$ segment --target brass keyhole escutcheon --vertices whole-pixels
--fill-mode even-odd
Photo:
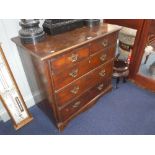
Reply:
[[[80,106],[81,102],[79,101],[75,102],[72,106],[74,108],[78,108]]]
[[[107,56],[106,54],[103,54],[100,58],[101,61],[105,61]]]
[[[104,86],[104,84],[100,84],[97,88],[98,90],[102,90]]]
[[[76,62],[78,59],[78,54],[74,54],[74,53],[68,58],[72,61],[70,62]]]
[[[77,94],[79,90],[79,86],[75,86],[71,91],[71,93],[76,94]]]
[[[76,69],[72,70],[69,74],[70,76],[75,78],[78,74],[78,69]]]
[[[108,40],[107,39],[102,42],[103,47],[109,46],[108,45]]]
[[[100,72],[99,73],[100,76],[103,77],[107,74],[106,73],[105,69]]]

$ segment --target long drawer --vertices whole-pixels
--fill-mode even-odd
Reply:
[[[103,81],[108,78],[111,77],[112,70],[112,66],[113,60],[102,65],[90,72],[84,76],[80,78],[68,86],[61,90],[55,93],[56,97],[56,101],[59,107],[67,103],[72,101],[73,99],[77,97],[83,93],[91,87],[93,87],[97,83]]]
[[[65,86],[78,78],[85,74],[91,70],[90,61],[89,59],[86,59],[84,60],[79,63],[77,63],[71,67],[67,69],[65,69],[61,72],[57,74],[53,74],[54,86],[56,90],[57,90],[64,87]]]
[[[77,99],[73,101],[67,106],[61,110],[60,111],[61,121],[64,121],[70,117],[77,112],[81,110],[80,109],[87,105],[93,98],[99,95],[105,91],[107,89],[111,87],[110,85],[111,83],[111,78],[107,79],[106,81],[102,82],[101,82],[97,84],[92,88],[82,95]]]

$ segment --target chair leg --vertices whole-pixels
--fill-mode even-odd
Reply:
[[[118,89],[118,86],[120,79],[118,76],[116,79],[116,87],[114,88]]]
[[[123,77],[123,83],[126,83],[126,77]]]
[[[148,59],[150,55],[147,55],[145,59],[144,65],[145,64],[146,64]]]

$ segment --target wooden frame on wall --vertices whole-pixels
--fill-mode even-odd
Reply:
[[[148,40],[148,35],[151,27],[150,27],[153,20],[149,19],[148,19],[144,21],[143,27],[142,29],[140,38],[142,38],[139,41],[139,45],[136,53],[133,58],[134,63],[133,68],[133,70],[132,68],[134,75],[133,73],[132,81],[141,87],[149,90],[153,92],[155,92],[155,80],[152,79],[144,76],[139,73],[139,69],[141,62],[144,52],[144,50]],[[153,28],[155,34],[155,27],[154,29]],[[154,24],[155,26],[155,23]]]
[[[0,45],[0,99],[2,103],[9,115],[13,123],[15,129],[17,130],[25,125],[31,121],[32,121],[33,118],[29,112],[23,98],[15,80],[6,58]],[[4,75],[5,73],[5,77]]]

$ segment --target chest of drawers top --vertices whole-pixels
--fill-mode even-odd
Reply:
[[[19,37],[16,37],[11,40],[16,43],[16,45],[21,47],[27,50],[34,56],[38,58],[43,61],[54,57],[58,55],[64,54],[65,52],[81,46],[91,42],[97,39],[99,39],[109,34],[120,30],[121,28],[120,26],[102,23],[98,26],[94,26],[93,28],[85,27],[83,27],[78,29],[54,36],[49,36],[47,35],[45,40],[39,43],[33,44],[27,44],[23,45],[21,42]]]

